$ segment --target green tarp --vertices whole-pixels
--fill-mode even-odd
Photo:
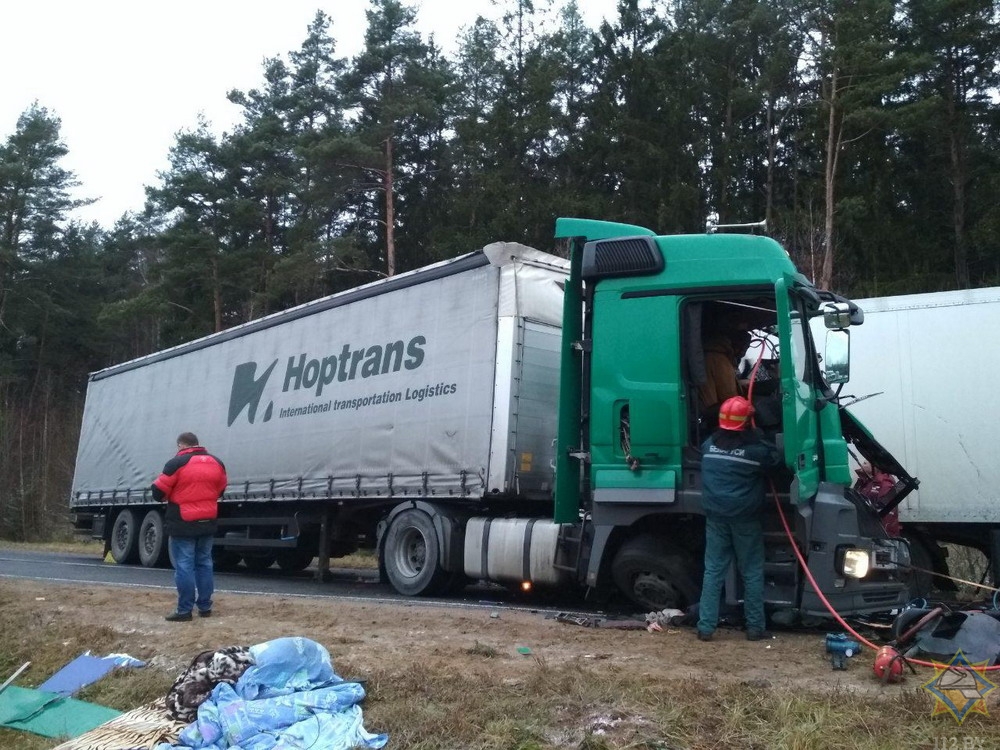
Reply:
[[[51,693],[9,685],[0,695],[0,726],[27,731],[50,738],[74,738],[120,715],[120,711]]]

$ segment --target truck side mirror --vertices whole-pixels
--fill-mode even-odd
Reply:
[[[854,322],[851,312],[849,304],[841,302],[828,302],[823,305],[824,324],[826,328],[836,330],[847,328]]]
[[[825,380],[831,385],[846,383],[850,380],[850,334],[848,330],[838,330],[827,331],[823,364]]]

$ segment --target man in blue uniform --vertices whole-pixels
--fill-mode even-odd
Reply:
[[[747,399],[737,396],[726,400],[719,410],[719,428],[702,445],[702,502],[706,525],[704,573],[697,628],[698,640],[710,641],[718,623],[721,593],[728,569],[735,558],[744,588],[744,607],[747,639],[753,641],[770,638],[766,625],[763,597],[764,544],[761,517],[766,492],[765,479],[767,472],[780,466],[780,455],[775,447],[764,440],[761,431],[749,427],[753,408]]]

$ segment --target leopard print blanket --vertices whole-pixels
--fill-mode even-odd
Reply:
[[[167,712],[172,719],[188,723],[196,720],[198,707],[207,699],[216,685],[223,682],[233,685],[254,662],[248,647],[234,646],[214,651],[206,651],[197,655],[185,672],[177,678],[166,697]]]

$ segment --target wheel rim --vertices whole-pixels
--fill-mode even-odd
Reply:
[[[633,592],[637,598],[661,608],[675,607],[682,598],[682,594],[676,585],[662,575],[647,571],[637,574],[633,584]]]
[[[144,532],[142,540],[144,549],[147,555],[151,556],[155,550],[158,537],[156,531],[152,525],[148,525]]]
[[[399,543],[395,551],[394,558],[396,569],[404,576],[410,578],[417,577],[426,565],[427,547],[425,538],[417,529],[410,527],[400,534]]]
[[[117,549],[124,550],[127,548],[129,532],[129,524],[123,521],[116,524],[115,535],[115,541]]]

